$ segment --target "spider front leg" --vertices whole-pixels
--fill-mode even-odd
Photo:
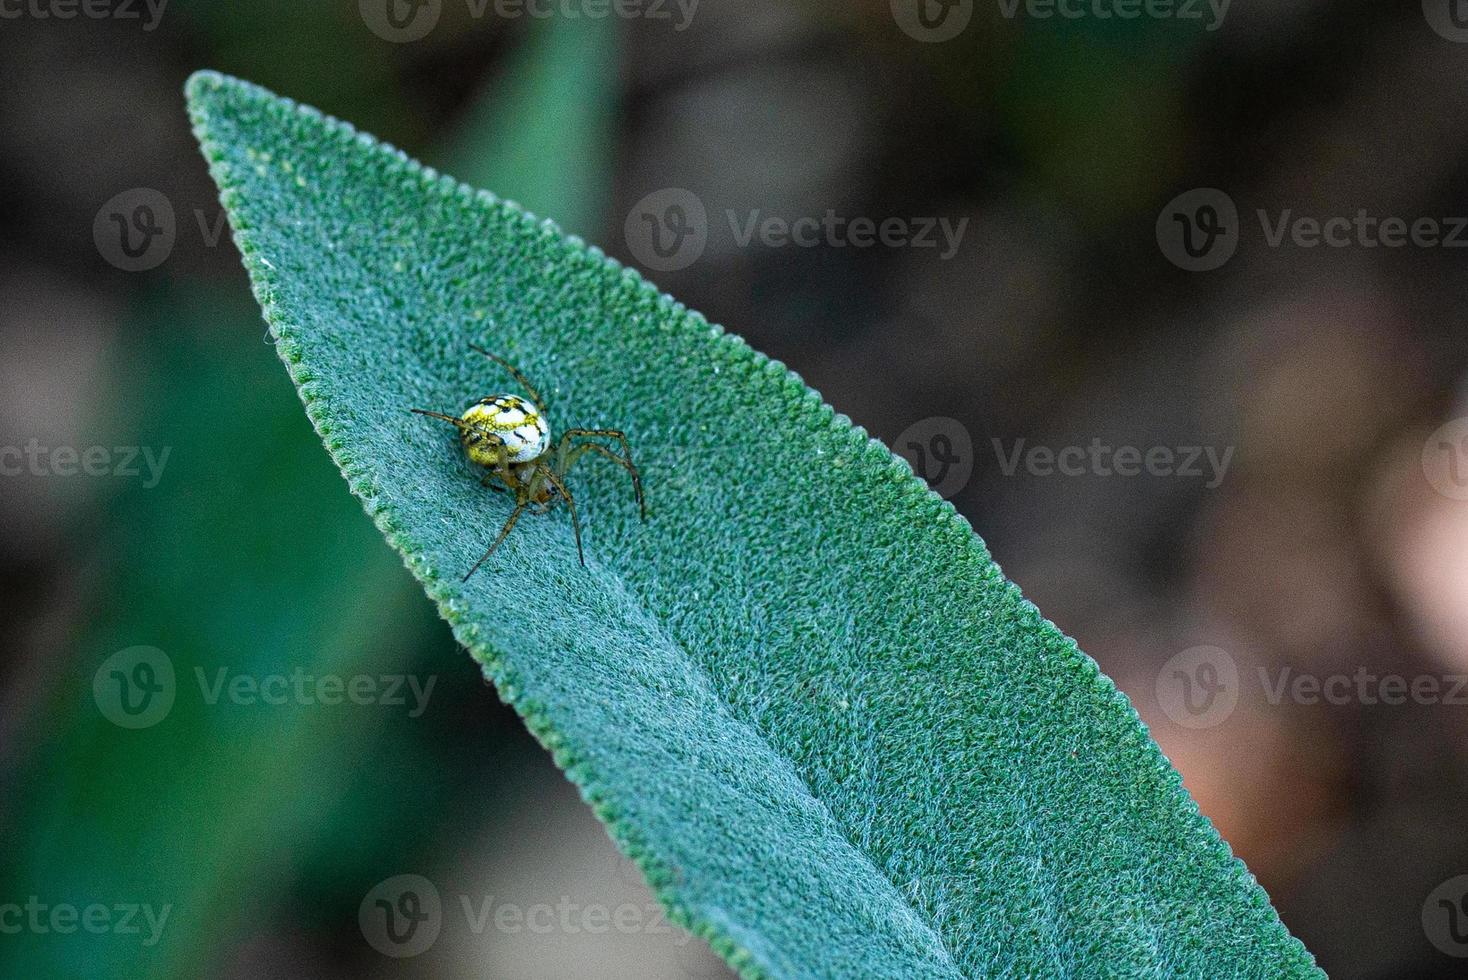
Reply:
[[[560,459],[560,470],[563,475],[578,458],[587,451],[594,451],[610,459],[627,470],[631,478],[642,520],[646,519],[645,501],[639,473],[633,461],[630,447],[624,431],[612,429],[571,428],[562,433],[556,454]],[[591,441],[572,446],[572,439],[577,436],[614,438],[620,442],[624,455],[619,456],[603,445]]]
[[[530,396],[532,401],[543,417],[546,413],[546,408],[542,397],[539,392],[517,368],[505,359],[477,345],[470,343],[470,348],[480,353],[506,369]]]

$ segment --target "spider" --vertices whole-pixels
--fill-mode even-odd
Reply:
[[[479,484],[499,492],[509,491],[515,494],[516,506],[491,545],[463,578],[467,581],[507,537],[527,507],[534,506],[537,513],[546,514],[557,499],[564,499],[569,507],[580,563],[585,566],[579,522],[574,498],[565,483],[565,474],[587,452],[602,455],[628,470],[643,521],[647,516],[641,483],[625,433],[615,429],[570,428],[563,432],[552,448],[551,432],[543,399],[538,391],[515,366],[496,354],[472,344],[472,349],[504,368],[529,396],[529,400],[510,394],[489,395],[473,403],[458,417],[415,407],[412,412],[451,423],[458,429],[463,449],[471,461],[487,469]],[[623,451],[620,455],[604,444],[590,440],[596,436],[618,440]]]

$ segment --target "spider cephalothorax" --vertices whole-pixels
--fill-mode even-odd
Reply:
[[[602,455],[628,470],[643,519],[646,514],[640,479],[624,432],[613,429],[572,428],[565,430],[554,444],[541,395],[513,365],[487,350],[471,345],[473,349],[504,367],[529,395],[529,399],[507,394],[485,396],[472,404],[458,417],[422,409],[411,411],[445,421],[457,427],[463,449],[471,461],[487,469],[480,483],[496,490],[507,489],[515,494],[517,504],[492,544],[464,577],[466,582],[508,535],[527,506],[535,504],[542,514],[558,499],[564,499],[570,510],[579,559],[585,564],[575,502],[563,479],[573,464],[588,452]],[[623,452],[619,454],[595,438],[615,439]]]

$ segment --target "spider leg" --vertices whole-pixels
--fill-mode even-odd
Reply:
[[[570,439],[574,436],[615,438],[620,444],[624,453],[620,457],[596,443],[583,443],[576,449],[592,446],[627,469],[631,478],[642,520],[646,519],[645,501],[639,473],[633,461],[630,445],[623,431],[614,429],[601,429],[573,428],[564,431],[561,438],[561,453],[570,443]],[[568,468],[575,457],[570,457],[563,465]]]
[[[593,452],[600,454],[628,471],[632,478],[635,495],[640,508],[641,516],[645,521],[646,513],[638,472],[630,460],[619,455],[600,443],[584,442],[571,447],[562,460],[563,470],[568,470],[584,453]]]
[[[438,412],[415,408],[411,408],[410,412],[438,419],[452,424],[457,428],[462,430],[468,426],[462,419]]]
[[[505,486],[491,482],[497,475],[494,471],[489,471],[479,481],[481,486],[486,487],[496,492],[506,492],[508,488]]]
[[[570,511],[573,524],[573,529],[581,565],[585,567],[584,552],[582,546],[580,525],[574,498],[560,477],[555,474],[551,467],[542,462],[537,465],[537,472],[544,475],[546,479],[566,501]]]
[[[554,496],[550,493],[545,491],[545,486],[548,469],[540,466],[536,466],[531,469],[529,480],[524,483],[524,492],[527,499],[531,504],[536,514],[543,515],[550,511],[554,502]],[[536,502],[543,495],[544,499]]]
[[[531,397],[532,402],[536,405],[542,416],[546,415],[546,411],[543,399],[539,392],[518,369],[502,357],[476,345],[471,343],[470,348],[480,353],[498,364],[509,372],[515,380]]]
[[[494,541],[464,577],[462,581],[466,582],[490,556],[508,535],[525,509],[527,501],[520,500]]]

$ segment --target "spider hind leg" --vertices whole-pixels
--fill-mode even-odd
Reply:
[[[629,472],[642,520],[646,521],[646,505],[639,472],[633,460],[630,445],[623,431],[614,429],[571,428],[562,434],[558,451],[561,476],[586,452],[595,452],[611,460]],[[603,437],[617,439],[624,452],[620,455],[600,443],[586,441],[572,444],[575,437]]]
[[[565,500],[570,511],[573,527],[573,531],[581,566],[586,567],[578,514],[574,497],[562,479],[556,473],[552,467],[541,461],[536,464],[536,477],[542,477],[551,484],[557,494]],[[551,501],[547,499],[546,506],[548,511]]]
[[[505,539],[514,527],[527,505],[527,501],[522,499],[518,501],[514,510],[491,545],[465,575],[462,581],[467,582],[492,554]]]

